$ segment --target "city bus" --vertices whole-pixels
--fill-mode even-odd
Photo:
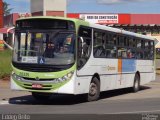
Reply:
[[[30,91],[37,100],[46,100],[55,94],[69,94],[74,95],[85,94],[88,101],[93,101],[98,100],[102,91],[106,91],[125,88],[131,88],[135,92],[140,91],[140,86],[155,80],[155,64],[154,59],[155,47],[155,39],[147,36],[134,33],[123,30],[102,25],[94,24],[78,19],[55,17],[31,17],[27,18],[23,18],[16,21],[14,45],[12,63],[13,71],[11,77],[11,90]]]

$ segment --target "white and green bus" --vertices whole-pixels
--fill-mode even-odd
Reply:
[[[87,94],[87,100],[92,101],[97,100],[100,96],[100,92],[117,89],[132,87],[134,92],[137,92],[140,88],[140,86],[149,82],[155,80],[154,53],[155,39],[142,35],[118,29],[96,24],[92,24],[82,20],[56,17],[32,17],[28,18],[20,19],[16,21],[15,34],[15,38],[12,64],[13,70],[11,78],[11,89],[15,90],[30,91],[34,97],[38,99],[47,99],[53,94],[70,94],[74,95],[83,94]]]

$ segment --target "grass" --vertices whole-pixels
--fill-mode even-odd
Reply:
[[[160,59],[160,54],[157,54],[156,57],[158,59]]]
[[[11,58],[12,54],[11,50],[7,49],[3,51],[0,51],[0,79],[3,78],[8,77],[11,73],[12,70],[11,65]]]

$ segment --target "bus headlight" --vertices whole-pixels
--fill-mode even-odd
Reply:
[[[21,81],[19,80],[22,80],[22,78],[14,73],[13,72],[12,77],[13,79]]]
[[[72,77],[74,73],[75,72],[71,72],[66,75],[60,78],[58,78],[53,81],[54,83],[58,83],[66,81],[72,78]]]

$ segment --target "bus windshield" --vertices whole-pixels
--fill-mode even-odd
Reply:
[[[66,65],[73,64],[75,60],[74,54],[75,52],[75,45],[74,47],[75,41],[75,36],[74,32],[56,30],[47,32],[45,31],[37,31],[36,29],[36,32],[32,30],[27,30],[29,31],[22,31],[18,32],[18,30],[15,35],[15,43],[13,55],[13,62],[25,64],[34,64],[53,65]]]

